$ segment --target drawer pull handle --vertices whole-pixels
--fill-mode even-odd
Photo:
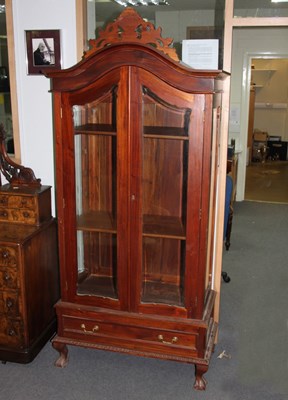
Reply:
[[[178,337],[174,336],[171,341],[165,341],[163,335],[159,334],[161,335],[158,335],[158,340],[164,344],[174,344],[178,342]]]
[[[85,324],[81,324],[81,326],[82,330],[86,333],[94,333],[98,331],[99,330],[99,326],[97,325],[96,325],[91,329],[93,330],[86,330],[86,328]]]

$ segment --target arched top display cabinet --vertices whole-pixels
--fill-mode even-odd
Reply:
[[[163,39],[160,30],[144,20],[132,9],[128,8],[101,32],[98,39],[90,42],[91,48],[77,65],[65,70],[48,73],[54,98],[54,109],[57,185],[57,209],[59,233],[61,280],[61,299],[56,308],[58,316],[58,333],[52,344],[61,353],[56,365],[63,366],[67,363],[67,344],[85,346],[159,358],[190,362],[196,365],[196,389],[205,389],[204,373],[208,367],[217,328],[213,318],[215,293],[211,288],[211,254],[213,231],[210,226],[214,216],[216,152],[219,124],[222,72],[193,70],[179,61],[169,39]]]

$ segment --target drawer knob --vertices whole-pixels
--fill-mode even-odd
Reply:
[[[159,334],[161,335],[158,335],[158,339],[161,343],[166,344],[174,344],[178,342],[178,337],[174,336],[171,341],[165,341],[163,335]]]
[[[8,335],[11,336],[15,336],[16,334],[15,330],[13,329],[9,329],[8,331]]]
[[[82,330],[86,333],[94,333],[98,331],[99,330],[99,326],[97,325],[96,325],[91,329],[93,330],[86,330],[86,328],[85,324],[81,324],[81,326]]]
[[[8,272],[5,272],[4,275],[4,281],[7,282],[10,280],[11,280],[11,278]]]
[[[4,259],[8,258],[9,254],[9,252],[5,250],[2,252],[2,258]]]
[[[11,310],[12,309],[14,305],[14,301],[13,300],[9,298],[9,299],[6,300],[6,305],[8,310]]]
[[[0,214],[1,217],[5,217],[5,219],[8,215],[9,214],[5,211],[1,211]]]

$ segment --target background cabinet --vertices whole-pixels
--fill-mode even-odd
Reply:
[[[63,366],[67,363],[67,344],[83,346],[194,363],[196,367],[196,389],[205,389],[203,374],[207,371],[216,333],[217,325],[213,320],[213,307],[216,293],[211,289],[211,263],[207,253],[208,242],[213,241],[212,230],[208,231],[211,197],[216,183],[211,181],[212,171],[216,164],[211,162],[212,137],[213,114],[213,107],[217,107],[220,101],[218,90],[219,71],[194,71],[181,65],[164,54],[176,56],[167,44],[158,51],[159,34],[150,23],[145,22],[131,9],[127,9],[100,37],[79,64],[67,70],[46,73],[52,80],[55,107],[56,147],[59,237],[61,274],[61,301],[57,303],[58,334],[53,340],[53,346],[61,353],[56,365]],[[145,33],[141,41],[134,35],[138,25]],[[146,45],[155,42],[155,47]]]
[[[59,297],[58,267],[57,232],[55,219],[51,218],[50,187],[44,186],[38,188],[20,187],[13,187],[8,184],[0,187],[0,360],[5,361],[11,361],[25,363],[32,361],[56,329],[56,322],[54,306]]]

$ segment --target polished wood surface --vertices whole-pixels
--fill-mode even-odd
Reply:
[[[54,306],[59,297],[57,246],[57,238],[56,223],[54,219],[50,219],[39,226],[12,224],[14,223],[0,223],[0,327],[0,360],[24,363],[31,362],[55,331],[56,325]]]
[[[211,168],[215,168],[216,162],[211,167],[212,125],[213,107],[218,105],[215,82],[220,76],[219,71],[198,71],[187,68],[140,40],[132,43],[119,42],[88,53],[80,63],[67,70],[46,73],[51,78],[54,103],[57,185],[57,206],[61,280],[61,300],[57,303],[58,333],[52,345],[61,353],[56,365],[66,366],[68,353],[67,345],[75,345],[193,363],[196,367],[195,388],[205,389],[204,375],[208,368],[217,327],[212,317],[215,295],[207,269],[212,270],[207,258],[210,191],[216,188],[215,181],[211,182]]]

